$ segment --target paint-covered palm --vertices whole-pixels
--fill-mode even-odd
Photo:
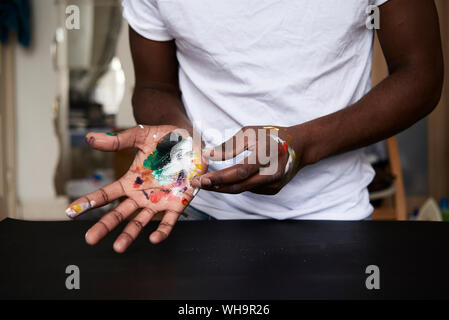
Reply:
[[[190,185],[190,181],[194,176],[204,173],[207,169],[207,163],[201,158],[201,141],[195,142],[187,131],[171,126],[138,126],[117,134],[107,133],[89,133],[86,137],[87,143],[93,148],[104,151],[117,151],[122,149],[134,147],[138,149],[136,156],[129,170],[122,178],[111,184],[79,199],[72,203],[66,212],[69,217],[73,218],[92,208],[102,206],[121,197],[128,197],[113,210],[101,218],[86,234],[86,241],[90,244],[95,244],[99,241],[108,233],[136,211],[141,210],[129,223],[114,243],[114,250],[123,253],[157,212],[165,212],[157,230],[150,235],[150,241],[157,244],[167,238],[182,211],[194,197],[195,191]]]

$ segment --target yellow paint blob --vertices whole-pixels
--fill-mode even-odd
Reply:
[[[82,211],[82,207],[80,205],[76,204],[72,206],[71,205],[70,209],[73,209],[77,214],[81,212]]]

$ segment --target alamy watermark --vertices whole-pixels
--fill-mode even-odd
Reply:
[[[378,266],[376,265],[370,265],[366,267],[365,272],[365,273],[369,275],[366,279],[365,284],[366,288],[369,290],[379,290],[380,288],[380,270]]]
[[[376,30],[380,29],[380,11],[378,7],[374,5],[370,5],[366,8],[365,13],[369,16],[367,16],[365,24],[367,29],[371,30],[376,29]]]
[[[68,7],[67,5],[65,12],[67,16],[66,17],[65,23],[66,29],[71,30],[75,30],[73,29],[79,30],[80,28],[80,10],[78,6],[76,5],[69,5]]]
[[[66,267],[65,272],[65,273],[69,275],[66,279],[65,284],[66,288],[69,290],[79,290],[80,288],[80,271],[78,266],[74,265],[70,265]]]

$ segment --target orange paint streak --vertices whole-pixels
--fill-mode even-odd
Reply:
[[[160,191],[156,191],[158,192],[154,192],[149,195],[149,198],[151,202],[156,203],[160,201],[166,194],[167,193]]]
[[[182,198],[182,203],[185,207],[186,206],[190,203],[189,202],[186,198]]]
[[[284,152],[287,152],[288,150],[288,146],[287,142],[284,142]]]

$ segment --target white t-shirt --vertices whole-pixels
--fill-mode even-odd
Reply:
[[[179,64],[179,79],[184,104],[189,118],[202,132],[207,146],[217,145],[235,134],[244,125],[260,125],[293,126],[335,112],[356,102],[371,89],[370,76],[372,54],[373,32],[366,27],[367,14],[366,10],[369,5],[380,5],[388,0],[224,0],[124,0],[124,16],[132,28],[142,36],[157,41],[166,41],[175,39]],[[354,220],[367,218],[372,212],[367,188],[375,173],[360,150],[328,158],[302,169],[277,195],[269,196],[247,192],[240,194],[223,194],[201,190],[192,202],[192,206],[219,219],[311,219]],[[221,169],[223,164],[211,163],[210,170]]]

